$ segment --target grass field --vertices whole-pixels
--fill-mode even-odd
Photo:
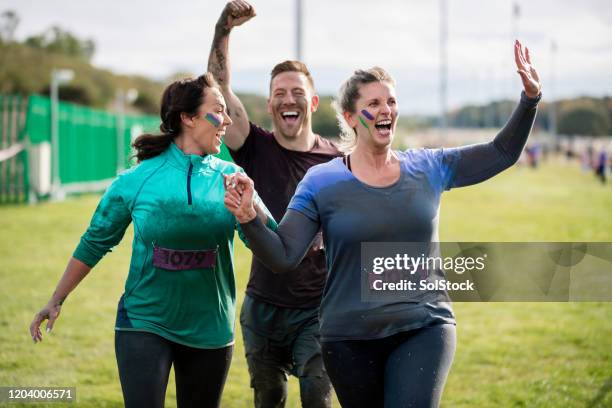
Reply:
[[[0,386],[76,386],[79,405],[102,407],[123,405],[114,357],[113,332],[117,299],[121,295],[129,261],[131,232],[127,234],[122,243],[98,265],[66,302],[53,333],[44,337],[43,343],[34,346],[28,334],[28,326],[35,312],[46,303],[96,205],[98,197],[90,196],[59,203],[0,208]],[[443,407],[612,407],[612,303],[455,303],[458,326],[458,345],[455,360],[443,397]],[[555,162],[535,171],[522,167],[514,168],[483,185],[447,192],[442,201],[440,236],[443,241],[612,241],[612,185],[603,186],[574,166]],[[252,397],[238,324],[235,353],[223,398],[223,407],[252,407]],[[239,307],[248,275],[249,252],[238,243],[236,253]],[[291,379],[288,407],[299,406],[297,382]],[[174,382],[171,378],[167,395],[167,406],[175,406]]]

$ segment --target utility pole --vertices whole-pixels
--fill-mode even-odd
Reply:
[[[555,40],[552,40],[550,46],[551,57],[550,88],[550,95],[549,99],[550,101],[549,124],[549,131],[552,138],[556,138],[557,134],[557,117],[555,81],[555,67],[557,48],[557,44]]]
[[[513,3],[512,16],[512,34],[513,38],[512,39],[513,41],[519,38],[519,26],[520,10],[520,6],[517,1]]]
[[[439,46],[440,50],[440,125],[441,136],[445,137],[447,132],[447,86],[448,64],[448,6],[446,0],[440,0],[440,42]]]
[[[518,1],[514,1],[512,5],[511,22],[511,33],[512,37],[508,43],[514,45],[514,41],[519,39],[520,35],[519,22],[521,13],[521,9]],[[507,97],[513,100],[513,96],[515,93],[514,89],[515,89],[517,80],[515,75],[511,75],[508,81],[503,81],[508,87],[507,91],[508,93]],[[503,124],[503,119],[511,114],[511,110],[504,109],[502,113],[502,122]],[[504,64],[504,70],[505,72],[505,67],[510,65]],[[513,63],[509,58],[508,63]],[[504,53],[506,53],[505,48],[504,49]],[[509,55],[509,53],[505,55]],[[513,56],[512,59],[513,62]]]
[[[303,4],[302,0],[296,0],[296,40],[295,49],[296,59],[302,62],[304,57],[303,54]]]

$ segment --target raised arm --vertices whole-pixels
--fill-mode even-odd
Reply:
[[[240,149],[249,133],[250,128],[247,113],[241,101],[233,92],[231,88],[231,80],[229,50],[229,37],[231,30],[247,21],[256,15],[253,7],[244,0],[233,0],[226,4],[217,23],[208,62],[208,69],[219,83],[233,124],[227,128],[224,138],[225,144],[232,150]]]
[[[523,50],[521,43],[516,41],[514,46],[515,60],[524,88],[519,104],[506,124],[491,142],[443,150],[442,164],[448,187],[460,187],[479,183],[497,174],[513,165],[519,159],[533,125],[537,110],[537,104],[540,98],[540,92],[541,86],[538,74],[532,64],[528,49]]]
[[[249,247],[257,258],[273,271],[279,273],[291,271],[297,267],[311,246],[320,226],[318,222],[314,221],[297,211],[289,209],[279,224],[276,231],[269,229],[262,221],[262,217],[258,216],[259,210],[255,208],[253,197],[254,189],[252,180],[243,174],[235,174],[235,182],[226,183],[226,193],[224,201],[229,211],[233,213],[240,224],[243,233],[249,241]]]

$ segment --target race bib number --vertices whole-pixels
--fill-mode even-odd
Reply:
[[[163,248],[154,246],[153,259],[153,265],[158,268],[175,271],[184,270],[188,270],[206,268],[215,268],[216,262],[217,249],[209,250],[176,250]]]

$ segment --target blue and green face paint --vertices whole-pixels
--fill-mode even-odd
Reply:
[[[363,109],[361,111],[361,115],[358,115],[360,122],[365,128],[369,130],[369,126],[368,125],[364,119],[364,117],[369,120],[374,120],[374,118],[367,110]]]
[[[366,109],[362,109],[361,112],[364,117],[369,120],[374,120],[374,116],[371,115]]]
[[[222,118],[218,115],[212,113],[208,113],[205,115],[205,119],[211,123],[215,128],[219,128],[223,122]]]
[[[359,119],[362,125],[367,129],[369,129],[369,127],[365,121],[362,116],[358,116]]]

